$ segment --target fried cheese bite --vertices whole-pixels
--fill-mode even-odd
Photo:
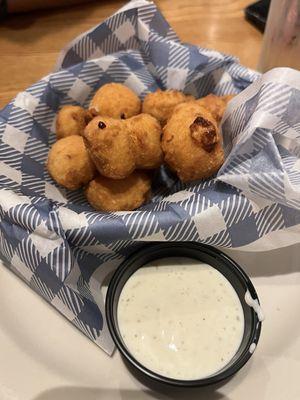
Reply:
[[[143,114],[143,113],[127,120],[126,123],[130,129],[131,146],[135,155],[135,163],[137,169],[154,169],[159,167],[163,162],[163,153],[161,147],[161,138],[162,130],[158,120],[148,114]]]
[[[231,95],[217,96],[213,94],[210,94],[206,96],[195,101],[197,102],[197,103],[205,108],[209,111],[210,111],[212,115],[215,119],[218,124],[220,123],[228,103],[234,96],[235,95]]]
[[[85,191],[85,194],[88,201],[96,210],[105,211],[128,211],[136,209],[149,200],[151,193],[151,181],[148,175],[141,171],[135,171],[130,175],[124,179],[116,180],[99,175],[89,183]]]
[[[91,118],[87,111],[79,106],[67,105],[61,108],[57,115],[56,124],[56,135],[58,140],[65,137],[73,135],[82,135],[85,128],[88,123],[91,119]]]
[[[147,94],[144,100],[142,108],[143,113],[149,114],[156,118],[161,124],[163,126],[171,115],[175,106],[182,103],[194,100],[194,97],[190,95],[186,95],[182,92],[177,90],[169,89],[171,90],[161,90],[159,89],[152,93]]]
[[[162,147],[167,165],[176,173],[181,181],[186,182],[210,177],[217,172],[223,163],[224,157],[219,130],[216,122],[209,111],[195,102],[179,104],[174,110],[172,115],[163,130]]]
[[[126,119],[131,117],[140,113],[141,109],[141,101],[135,93],[130,89],[124,85],[119,83],[108,83],[99,88],[91,101],[89,108],[92,113],[103,116],[119,119]]]
[[[74,135],[76,136],[70,136],[63,138],[55,143],[50,150],[48,155],[47,166],[48,171],[52,178],[59,184],[70,190],[74,190],[83,186],[93,179],[96,169],[92,161],[84,144],[83,137]]]

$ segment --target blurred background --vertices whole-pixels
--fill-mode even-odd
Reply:
[[[51,71],[61,49],[70,41],[80,34],[96,25],[116,11],[127,2],[118,0],[97,0],[93,1],[67,0],[0,0],[2,15],[0,22],[0,109],[20,91],[24,89]],[[239,57],[242,64],[248,67],[255,68],[257,64],[263,35],[259,29],[245,19],[245,8],[251,4],[251,0],[157,0],[156,3],[168,21],[178,34],[182,41],[221,51]],[[5,3],[8,14],[4,11]]]
[[[260,0],[252,2],[248,0],[157,0],[156,4],[183,42],[187,42],[237,56],[245,66],[264,72],[276,66],[288,66],[300,70],[300,0]],[[98,24],[118,10],[127,1],[113,0],[0,0],[0,109],[20,91],[24,89],[51,71],[61,49],[76,36]]]

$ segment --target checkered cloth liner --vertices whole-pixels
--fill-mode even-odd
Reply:
[[[268,241],[275,246],[271,239],[274,232],[285,238],[280,245],[288,245],[290,236],[285,234],[291,230],[299,239],[300,207],[300,113],[300,74],[294,70],[278,69],[262,76],[239,65],[236,59],[217,52],[181,43],[154,4],[143,0],[130,3],[105,21],[73,41],[63,52],[58,63],[57,70],[22,92],[0,112],[0,204],[1,208],[0,233],[0,249],[2,257],[10,268],[92,340],[108,353],[112,352],[113,346],[104,317],[104,304],[101,286],[125,257],[144,243],[151,241],[196,241],[216,246],[235,248]],[[223,120],[224,143],[227,159],[222,169],[214,179],[184,185],[176,180],[164,167],[154,183],[154,197],[152,202],[134,212],[101,213],[93,211],[86,202],[81,191],[69,192],[56,185],[50,177],[45,167],[49,146],[54,142],[55,116],[61,106],[69,103],[87,106],[96,88],[110,81],[121,82],[135,90],[142,99],[147,92],[162,88],[176,88],[199,97],[211,92],[218,94],[243,92],[232,100]]]

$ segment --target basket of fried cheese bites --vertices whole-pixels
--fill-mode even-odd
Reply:
[[[124,85],[116,83],[108,83],[97,90],[87,110],[79,106],[66,105],[59,111],[56,122],[56,131],[57,141],[50,150],[47,162],[48,172],[58,184],[70,190],[83,188],[87,200],[94,209],[102,211],[129,211],[137,208],[151,199],[151,179],[155,175],[154,171],[164,163],[184,182],[208,178],[215,174],[223,163],[224,157],[219,128],[219,124],[231,95],[218,96],[211,94],[197,100],[192,96],[177,90],[160,90],[147,94],[142,103],[135,93]]]
[[[132,253],[151,242],[196,242],[224,248],[269,249],[299,241],[300,181],[298,143],[300,120],[298,109],[300,104],[299,73],[291,70],[275,70],[263,75],[241,66],[235,58],[218,52],[181,42],[152,1],[137,0],[130,2],[103,22],[76,38],[62,51],[54,71],[17,95],[0,113],[0,254],[6,265],[82,332],[110,355],[113,351],[114,345],[106,324],[103,286],[107,285],[114,270]]]

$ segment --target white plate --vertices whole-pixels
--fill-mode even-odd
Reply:
[[[261,253],[226,252],[242,265],[251,277],[259,295],[266,316],[259,345],[252,359],[240,372],[224,385],[218,388],[211,387],[180,392],[168,390],[163,393],[156,393],[144,387],[132,377],[123,364],[117,351],[111,359],[92,343],[14,275],[0,264],[0,400],[61,400],[162,399],[249,400],[300,400],[299,376],[300,372],[300,246],[296,245],[285,249]]]

